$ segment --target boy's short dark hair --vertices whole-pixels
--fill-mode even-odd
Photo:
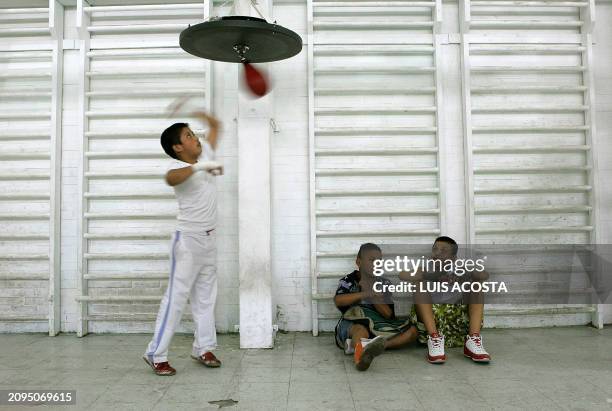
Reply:
[[[166,154],[175,159],[179,159],[173,149],[173,146],[177,144],[181,144],[180,138],[182,129],[186,127],[189,127],[188,123],[177,123],[173,124],[162,132],[160,140],[162,147]]]
[[[458,249],[458,245],[455,240],[447,236],[440,236],[434,241],[434,245],[437,242],[444,242],[451,245],[452,247],[452,251],[453,255],[457,255]]]
[[[362,257],[362,253],[370,251],[377,251],[381,252],[381,251],[380,247],[373,243],[365,243],[360,246],[357,256],[357,258],[361,258]]]

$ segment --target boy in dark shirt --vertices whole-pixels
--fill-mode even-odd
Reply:
[[[409,321],[395,318],[394,304],[390,293],[374,292],[374,282],[380,282],[384,285],[391,284],[389,280],[383,277],[374,277],[373,272],[374,262],[382,258],[381,250],[377,245],[370,243],[361,245],[355,263],[359,268],[341,279],[333,301],[343,315],[336,327],[335,334],[336,344],[348,354],[353,354],[357,370],[364,371],[368,369],[374,357],[380,355],[384,350],[404,346],[416,340],[417,336],[417,329]]]

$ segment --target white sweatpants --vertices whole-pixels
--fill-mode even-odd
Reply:
[[[149,359],[156,363],[167,361],[168,350],[171,340],[180,321],[184,309],[189,298],[191,303],[195,332],[192,355],[199,356],[216,348],[216,335],[214,313],[217,292],[216,231],[200,234],[177,232],[173,235],[171,250],[171,268],[168,287],[162,299],[156,322],[155,331],[153,338],[147,347],[146,354]]]

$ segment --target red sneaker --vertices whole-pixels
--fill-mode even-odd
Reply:
[[[436,331],[434,334],[428,336],[427,344],[428,348],[427,359],[430,363],[438,364],[439,363],[444,363],[448,357],[445,355],[444,344],[444,335],[439,335]]]
[[[490,356],[484,348],[482,344],[482,337],[478,334],[473,334],[471,335],[467,335],[465,340],[464,347],[464,355],[469,358],[476,362],[481,362],[486,363],[490,362]]]
[[[198,357],[192,355],[192,358],[198,361],[207,367],[213,368],[217,368],[221,366],[221,361],[217,359],[213,353],[209,351]]]
[[[154,370],[155,374],[162,376],[170,376],[176,374],[176,370],[172,367],[171,367],[167,361],[165,362],[155,363],[150,360],[147,356],[143,356],[143,360]]]

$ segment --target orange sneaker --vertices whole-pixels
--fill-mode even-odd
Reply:
[[[359,371],[365,371],[370,367],[371,363],[375,357],[383,353],[385,346],[385,340],[383,336],[379,336],[365,343],[361,341],[355,345],[355,354],[354,358],[356,367]]]
[[[362,357],[363,351],[363,346],[361,342],[359,341],[360,342],[356,342],[354,346],[354,361],[356,365],[360,362]]]

